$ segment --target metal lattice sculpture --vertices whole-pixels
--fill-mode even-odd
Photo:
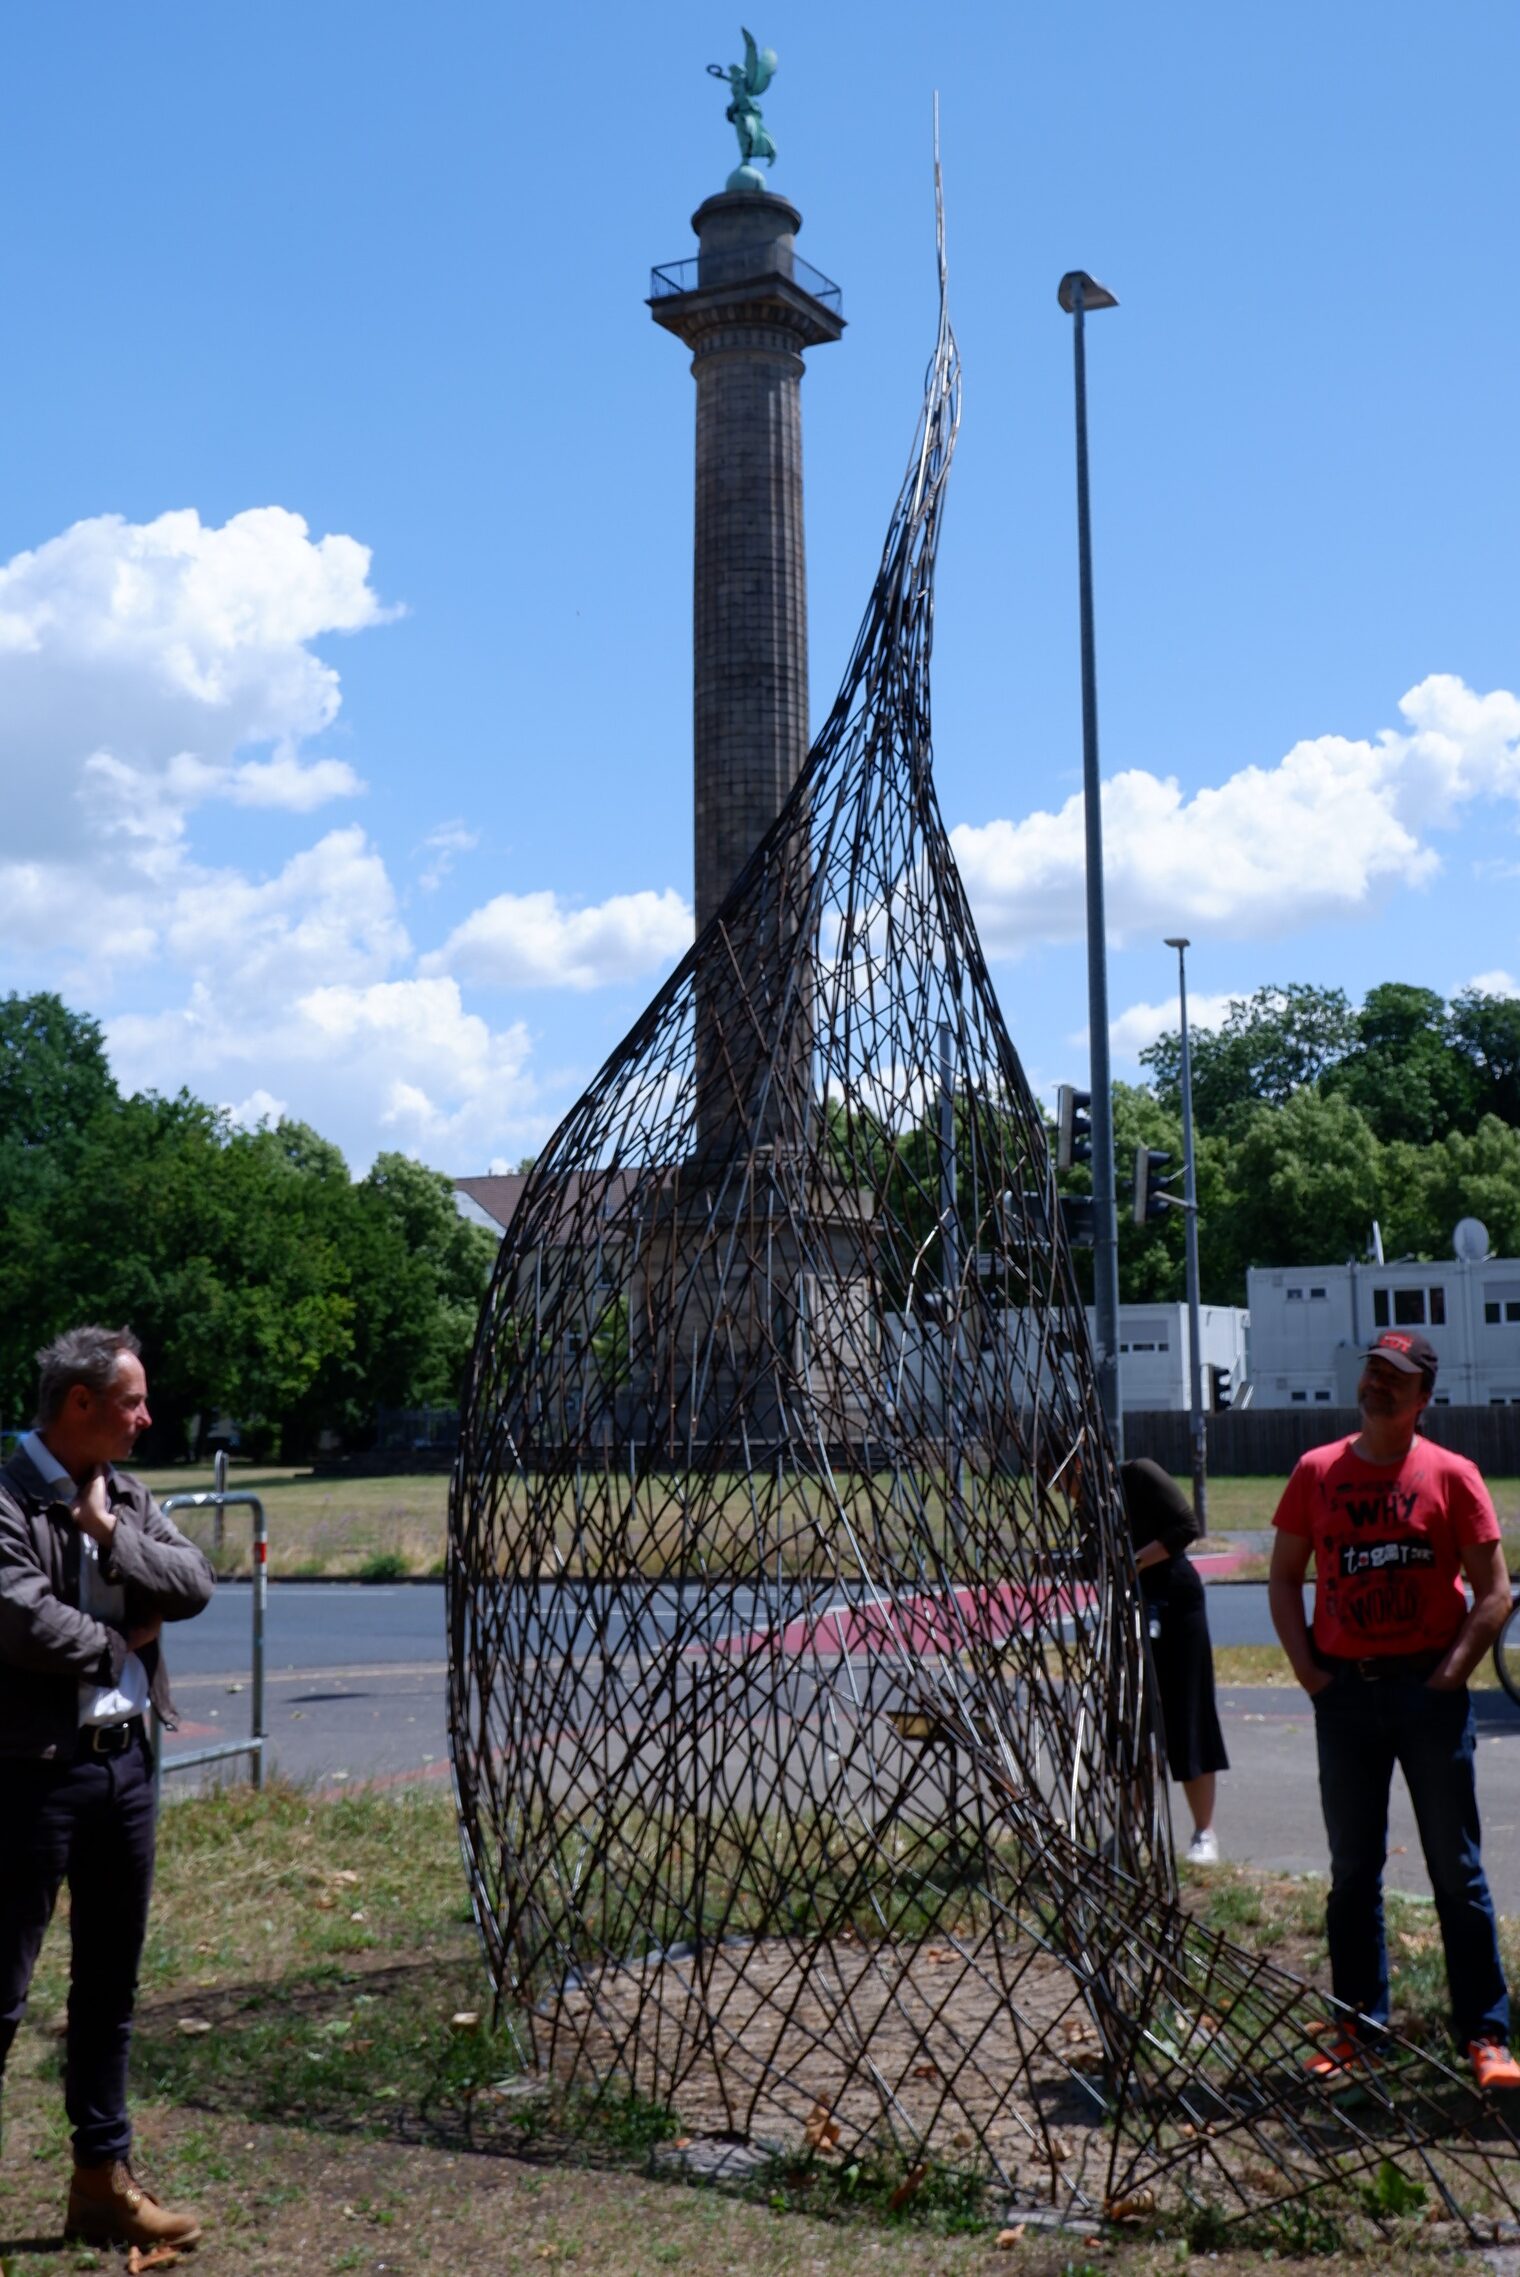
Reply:
[[[941,327],[912,459],[843,689],[786,806],[717,916],[537,1160],[503,1245],[476,1347],[450,1515],[451,1739],[466,1863],[492,1978],[525,2064],[595,2094],[634,2091],[678,2110],[684,2129],[788,2158],[873,2154],[983,2174],[1024,2199],[1208,2198],[1237,2214],[1399,2161],[1469,2223],[1510,2204],[1514,2138],[1457,2074],[1398,2042],[1351,2099],[1303,2073],[1322,1998],[1192,1922],[1179,1904],[1133,1567],[1042,1125],[999,1012],[936,802],[929,755],[933,567],[960,400],[941,249]]]

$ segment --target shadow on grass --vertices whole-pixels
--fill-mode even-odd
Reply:
[[[468,2151],[537,2163],[639,2169],[676,2185],[693,2181],[669,2155],[684,2131],[677,2111],[641,2095],[625,2081],[572,2089],[522,2072],[510,2033],[485,2023],[455,2027],[482,1996],[477,1964],[429,1959],[356,1970],[333,1965],[275,1983],[259,1982],[158,1999],[138,2011],[133,2075],[139,2093],[178,2109],[305,2128],[331,2136],[383,2138],[451,2152]],[[810,2153],[777,2152],[723,2190],[826,2219],[867,2219],[946,2232],[982,2229],[987,2223],[982,2176],[879,2157],[833,2164]]]

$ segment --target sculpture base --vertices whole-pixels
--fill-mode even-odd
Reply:
[[[757,169],[746,164],[735,168],[727,178],[724,189],[728,192],[763,192],[767,189],[766,177]]]

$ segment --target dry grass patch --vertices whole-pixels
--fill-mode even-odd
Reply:
[[[1313,2211],[1242,2246],[1232,2233],[1155,2236],[1119,2229],[1042,2233],[1034,2223],[1000,2247],[1001,2207],[947,2195],[892,2216],[880,2196],[864,2207],[836,2193],[819,2204],[819,2177],[804,2166],[763,2178],[751,2198],[693,2183],[651,2163],[681,2122],[635,2096],[549,2112],[496,2091],[513,2077],[512,2050],[488,2025],[456,2029],[457,2014],[490,2006],[463,1893],[452,1807],[437,1791],[361,1792],[323,1800],[281,1785],[190,1796],[167,1807],[134,2066],[141,2165],[166,2196],[199,2206],[211,2227],[193,2270],[246,2272],[517,2272],[576,2267],[603,2277],[656,2277],[669,2269],[747,2277],[950,2277],[1006,2269],[1032,2277],[1079,2277],[1102,2268],[1155,2277],[1204,2250],[1217,2277],[1245,2277],[1267,2244],[1286,2263],[1306,2245],[1406,2277],[1431,2269],[1440,2233],[1404,2223],[1393,2242],[1373,2244],[1364,2224]],[[66,1923],[51,1931],[7,2084],[6,2163],[0,2173],[0,2267],[38,2277],[114,2263],[64,2247],[56,2229],[68,2177],[55,2021],[65,1987]],[[1189,1900],[1212,1925],[1312,1976],[1321,1966],[1321,1886],[1224,1870],[1188,1880]],[[1400,2018],[1419,2028],[1434,2019],[1445,1993],[1429,1910],[1394,1901],[1390,1909]]]

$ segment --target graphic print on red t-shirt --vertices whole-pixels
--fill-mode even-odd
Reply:
[[[1501,1538],[1499,1523],[1482,1477],[1470,1461],[1417,1437],[1401,1464],[1373,1464],[1353,1452],[1353,1437],[1310,1451],[1297,1464],[1275,1516],[1275,1527],[1313,1542],[1315,1561],[1314,1643],[1325,1654],[1352,1658],[1442,1650],[1450,1644],[1466,1615],[1460,1563],[1464,1547]]]

